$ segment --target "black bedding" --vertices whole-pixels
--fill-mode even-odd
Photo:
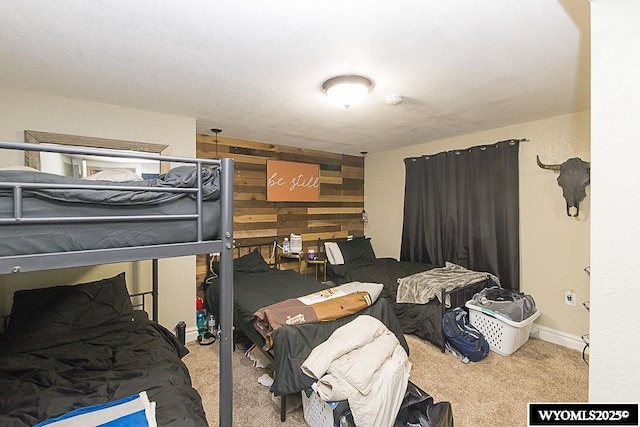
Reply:
[[[385,286],[380,296],[386,299],[394,312],[404,333],[414,335],[444,349],[444,339],[442,331],[442,320],[443,308],[439,301],[435,298],[426,304],[396,303],[396,295],[398,286],[397,279],[435,268],[433,265],[396,260],[392,258],[370,258],[360,259],[340,265],[333,265],[327,264],[327,279],[337,284],[355,281],[381,283]],[[462,305],[476,293],[485,287],[494,285],[491,279],[471,285],[459,290],[460,296],[451,301],[453,306]]]
[[[377,259],[360,261],[339,265],[327,264],[327,279],[339,284],[354,281],[381,283],[385,286],[380,296],[387,298],[391,297],[395,298],[398,286],[397,279],[434,268],[435,266],[427,264],[399,261],[393,258],[375,258]]]
[[[181,166],[151,180],[119,182],[92,181],[38,172],[24,171],[0,171],[0,221],[3,221],[0,243],[0,256],[89,250],[186,242],[197,240],[197,228],[195,219],[171,219],[168,215],[193,215],[198,212],[194,193],[174,192],[173,189],[188,189],[196,187],[197,175],[193,167]],[[217,169],[202,169],[203,199],[203,239],[214,239],[219,235],[220,213],[220,189]],[[93,217],[134,216],[160,215],[167,218],[159,220],[106,219],[83,223],[78,221],[55,223],[48,221],[41,223],[28,222],[41,218],[62,217]],[[15,205],[11,183],[20,183],[44,185],[61,185],[63,188],[22,189],[21,222],[9,221],[14,215]],[[110,189],[94,189],[64,188],[76,185],[106,185],[114,187]],[[118,189],[118,187],[136,187],[132,190]]]
[[[274,345],[271,351],[274,361],[275,376],[271,391],[278,395],[295,393],[310,387],[314,380],[302,373],[300,367],[315,346],[324,341],[338,328],[361,314],[368,314],[382,321],[398,338],[402,345],[409,354],[409,349],[399,324],[388,302],[381,297],[374,304],[357,314],[327,322],[279,327],[273,333]],[[266,268],[267,270],[252,272],[234,272],[234,326],[242,331],[251,341],[260,346],[264,346],[264,338],[254,329],[255,318],[253,314],[260,308],[288,299],[310,294],[328,287],[311,278],[290,270],[279,270]],[[216,313],[218,309],[218,290],[217,281],[213,279],[206,292],[207,306]]]
[[[151,401],[156,402],[156,418],[159,426],[207,426],[206,419],[199,394],[192,388],[189,373],[181,358],[189,352],[168,330],[149,320],[145,312],[132,310],[124,284],[124,274],[113,278],[87,284],[16,292],[8,330],[0,346],[0,426],[29,426],[78,408],[108,402],[146,391]]]
[[[365,282],[382,283],[384,287],[381,296],[387,300],[392,308],[399,322],[404,333],[411,334],[441,347],[441,310],[440,303],[435,299],[426,304],[397,304],[395,299],[398,285],[397,279],[434,268],[433,265],[399,261],[392,258],[378,258],[374,260],[363,261],[340,265],[329,265],[327,269],[327,278],[337,284],[346,283],[355,280]]]

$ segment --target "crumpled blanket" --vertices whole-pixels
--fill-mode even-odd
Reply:
[[[366,315],[361,315],[345,325],[335,330],[327,340],[315,348],[301,366],[302,371],[307,375],[318,380],[314,387],[321,399],[327,401],[348,400],[355,424],[360,427],[392,426],[400,409],[408,383],[411,365],[407,355],[395,335],[376,318]]]
[[[196,168],[191,166],[180,166],[171,169],[168,173],[159,176],[153,180],[149,180],[149,186],[154,187],[163,187],[186,188],[197,186],[197,175]],[[201,168],[203,192],[203,199],[207,200],[211,199],[214,200],[219,198],[220,188],[217,178],[219,170],[215,167]]]
[[[425,304],[435,297],[442,303],[449,303],[441,301],[441,295],[442,289],[449,291],[465,285],[482,281],[489,277],[497,284],[500,283],[498,278],[491,273],[469,270],[459,265],[447,262],[444,267],[437,268],[421,272],[402,278],[398,278],[398,287],[396,297],[396,303],[404,303]]]

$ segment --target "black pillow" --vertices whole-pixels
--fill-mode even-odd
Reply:
[[[265,261],[263,257],[257,249],[245,255],[233,260],[233,268],[234,272],[241,273],[247,273],[264,272],[270,270],[269,266]]]
[[[15,291],[9,323],[6,332],[8,338],[18,338],[25,339],[29,335],[54,334],[62,332],[68,334],[73,332],[97,327],[121,320],[124,315],[133,315],[133,309],[126,285],[124,272],[114,277],[81,284],[26,290]]]
[[[265,272],[271,270],[268,264],[264,259],[258,249],[254,249],[256,250],[233,260],[233,269],[234,273],[248,273]],[[211,268],[215,275],[220,275],[220,265],[219,261],[211,261]]]
[[[366,262],[375,261],[376,256],[370,242],[370,238],[357,238],[347,241],[338,241],[337,243],[343,257],[345,264],[356,262]]]

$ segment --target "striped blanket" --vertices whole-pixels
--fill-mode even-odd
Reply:
[[[53,427],[89,427],[98,426],[121,427],[157,427],[155,415],[155,402],[150,402],[147,395],[146,390],[137,394],[117,400],[87,407],[79,408],[61,416],[39,423],[36,427],[44,426]]]
[[[288,299],[257,310],[254,314],[256,318],[254,327],[265,339],[265,351],[273,346],[271,335],[273,331],[285,325],[294,325],[314,323],[333,320],[356,313],[372,305],[377,299],[383,288],[383,284],[351,282],[346,284],[297,298]]]

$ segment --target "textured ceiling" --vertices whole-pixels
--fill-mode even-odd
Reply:
[[[210,133],[210,127],[222,128],[223,136],[351,154],[381,151],[589,109],[589,2],[585,0],[430,0],[364,1],[342,0],[275,1],[63,0],[10,0],[0,2],[0,85],[15,88],[195,118],[198,133]],[[363,74],[376,83],[367,100],[347,110],[331,104],[321,90],[322,81],[339,74]],[[405,100],[399,105],[389,106],[383,100],[390,94],[401,94]]]

